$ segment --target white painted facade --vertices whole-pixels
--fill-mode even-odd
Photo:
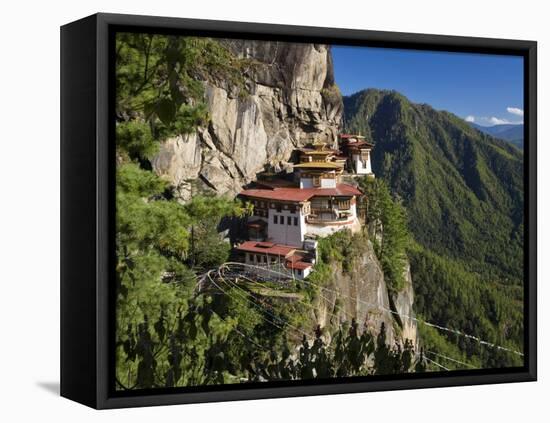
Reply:
[[[301,248],[307,235],[322,237],[330,235],[340,230],[348,229],[355,233],[362,228],[357,217],[356,203],[351,203],[349,210],[349,217],[346,219],[334,219],[334,213],[323,213],[317,217],[322,221],[315,223],[308,223],[307,218],[310,208],[310,203],[306,202],[302,207],[296,206],[296,210],[293,214],[289,209],[284,209],[282,205],[279,212],[276,208],[268,208],[268,218],[259,218],[255,216],[249,218],[249,221],[255,221],[262,220],[267,223],[267,236],[265,240],[278,244],[295,246]],[[264,241],[263,238],[250,237],[249,239],[257,241]]]
[[[344,220],[334,221],[328,221],[325,223],[306,223],[306,235],[312,235],[320,237],[328,236],[341,230],[347,229],[354,233],[360,231],[361,225],[357,216],[356,203],[350,205],[350,213],[348,218]]]
[[[370,157],[370,152],[366,161],[361,158],[361,154],[353,154],[352,157],[353,166],[356,174],[372,174],[372,171]]]
[[[306,278],[311,273],[312,269],[312,267],[310,267],[303,270],[295,269],[294,270],[294,274],[300,279]]]
[[[274,243],[295,246],[301,246],[304,239],[306,226],[305,217],[300,210],[300,206],[296,208],[298,209],[293,213],[282,208],[279,212],[274,208],[269,208],[268,213],[268,240]]]
[[[337,184],[337,182],[336,178],[320,178],[319,181],[320,184],[316,187],[313,182],[313,178],[308,178],[300,177],[300,187],[301,189],[306,188],[336,188]]]
[[[347,220],[341,224],[337,225],[321,224],[307,224],[306,234],[321,237],[325,237],[333,234],[337,232],[345,229],[349,230],[353,233],[360,231],[361,225],[357,217],[354,217]]]

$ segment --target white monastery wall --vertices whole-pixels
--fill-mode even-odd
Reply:
[[[295,213],[283,209],[279,212],[275,209],[269,208],[268,215],[268,238],[271,242],[299,247],[301,248],[305,233],[305,226],[306,228],[305,218],[299,210],[298,207]],[[277,223],[275,223],[275,218],[276,216]]]

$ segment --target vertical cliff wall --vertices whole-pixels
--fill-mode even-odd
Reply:
[[[350,322],[353,318],[357,321],[361,329],[366,326],[373,333],[378,334],[382,321],[387,329],[387,339],[389,344],[393,344],[395,338],[393,317],[389,311],[390,307],[388,292],[382,269],[375,255],[374,249],[370,241],[366,241],[362,253],[354,262],[350,269],[344,271],[342,263],[335,261],[331,262],[331,279],[325,290],[321,290],[317,300],[315,317],[316,323],[323,327],[337,327],[345,321]]]
[[[398,314],[393,316],[397,321],[400,328],[401,336],[402,339],[411,339],[416,346],[419,340],[417,327],[416,316],[413,305],[414,305],[414,292],[410,268],[410,264],[407,263],[405,271],[405,281],[404,288],[397,293],[391,295],[392,307]]]
[[[413,305],[414,297],[409,265],[407,266],[405,288],[397,294],[390,294],[387,287],[381,265],[376,256],[371,241],[366,241],[362,252],[355,260],[350,269],[344,271],[341,262],[331,262],[332,277],[325,290],[321,289],[315,304],[316,308],[312,317],[316,323],[325,328],[330,327],[336,328],[341,323],[355,319],[358,323],[360,328],[367,327],[371,333],[378,334],[383,322],[387,330],[387,343],[392,346],[395,342],[403,344],[405,339],[410,339],[416,347],[418,341],[417,326],[415,320],[405,319],[402,315],[414,317]],[[390,310],[400,314],[392,313]]]
[[[296,148],[318,140],[331,143],[335,142],[343,110],[341,95],[335,86],[330,48],[326,45],[238,40],[224,40],[223,44],[237,56],[245,58],[252,64],[244,71],[245,81],[245,90],[239,90],[223,81],[217,83],[204,82],[206,97],[210,118],[208,126],[201,128],[195,133],[166,140],[152,163],[156,173],[168,179],[176,188],[177,195],[185,200],[190,196],[191,182],[197,180],[205,187],[212,189],[218,194],[236,194],[244,184],[256,179],[256,174],[268,166],[276,170],[286,169],[292,153]]]

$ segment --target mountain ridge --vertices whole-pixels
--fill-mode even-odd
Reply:
[[[425,104],[415,104],[395,91],[368,89],[344,98],[344,125],[347,130],[362,133],[374,142],[373,165],[376,175],[387,181],[394,195],[402,199],[409,212],[409,226],[416,238],[422,245],[435,250],[443,249],[448,256],[468,263],[474,260],[478,266],[471,266],[479,272],[486,262],[502,277],[513,272],[515,278],[521,278],[517,268],[522,269],[521,254],[523,242],[522,228],[523,180],[523,155],[520,151],[506,142],[480,132],[457,116],[445,111],[438,111]],[[504,257],[511,244],[514,251],[513,261]]]
[[[523,152],[509,143],[480,132],[455,114],[436,110],[425,104],[414,104],[398,92],[369,89],[344,98],[344,128],[350,132],[360,132],[373,142],[372,163],[376,176],[388,184],[393,196],[401,201],[407,211],[409,229],[413,237],[408,250],[413,284],[415,288],[415,310],[422,318],[475,335],[483,339],[521,351],[523,344],[523,199]],[[419,334],[426,349],[488,367],[503,367],[521,365],[521,358],[498,350],[486,355],[475,345],[419,324]]]
[[[524,124],[503,124],[495,125],[487,127],[476,124],[472,122],[469,124],[476,129],[486,134],[494,136],[496,138],[504,140],[521,149],[523,149],[524,139]]]

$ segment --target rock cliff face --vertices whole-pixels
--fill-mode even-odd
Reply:
[[[341,323],[355,319],[361,328],[366,326],[371,333],[378,334],[383,321],[386,328],[388,345],[392,345],[396,342],[403,343],[405,339],[411,339],[416,346],[418,342],[416,322],[397,317],[390,309],[409,316],[414,316],[413,307],[413,293],[410,273],[407,266],[407,281],[405,289],[395,296],[391,301],[380,263],[376,257],[372,243],[368,240],[364,251],[348,272],[344,272],[340,263],[332,263],[332,281],[325,290],[321,290],[317,300],[314,321],[322,327],[336,327]]]
[[[369,240],[365,250],[352,267],[351,271],[345,272],[339,262],[331,263],[332,271],[331,283],[327,286],[326,290],[321,290],[316,309],[316,323],[323,327],[337,326],[345,321],[350,322],[353,318],[357,321],[361,330],[365,325],[374,333],[378,333],[383,321],[387,329],[387,338],[389,343],[393,345],[394,335],[392,314],[389,312],[390,306],[387,288],[381,267],[375,255],[372,244]]]
[[[417,321],[413,320],[416,317],[413,306],[414,302],[414,293],[410,268],[410,264],[407,263],[405,274],[405,286],[400,292],[392,296],[394,310],[398,313],[398,317],[394,315],[400,327],[402,339],[411,339],[416,346],[418,343]]]
[[[325,45],[237,40],[224,40],[224,44],[237,56],[249,59],[253,64],[245,74],[245,93],[237,93],[235,88],[223,83],[204,82],[210,118],[209,124],[192,134],[169,139],[164,142],[158,155],[152,161],[154,170],[173,184],[179,197],[184,200],[189,198],[192,181],[197,180],[218,194],[236,194],[242,186],[255,179],[257,174],[267,166],[279,171],[286,169],[293,150],[314,141],[335,142],[343,111],[342,100],[334,81],[331,55],[329,47]]]

